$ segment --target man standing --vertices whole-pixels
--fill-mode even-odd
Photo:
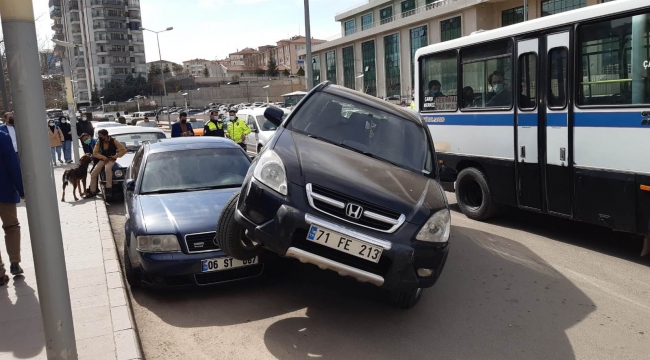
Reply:
[[[65,116],[61,116],[59,119],[59,127],[62,133],[64,138],[63,145],[64,158],[65,162],[69,164],[73,162],[71,154],[72,147],[71,146],[72,143],[71,126]]]
[[[12,112],[6,112],[3,117],[6,124],[0,125],[0,131],[3,132],[11,137],[12,142],[16,155],[18,152],[17,139],[14,124],[14,116]]]
[[[81,120],[76,123],[76,128],[77,134],[81,142],[81,135],[85,133],[86,134],[90,135],[92,137],[94,134],[94,128],[92,124],[87,118],[82,115],[79,119]],[[81,145],[83,146],[83,141]]]
[[[123,157],[126,153],[126,148],[117,140],[109,136],[107,129],[102,129],[98,131],[98,140],[93,151],[93,157],[99,160],[91,174],[90,192],[85,198],[95,197],[97,194],[98,179],[102,169],[105,170],[106,185],[105,183],[106,191],[105,198],[107,199],[112,197],[112,188],[113,166],[117,158]]]
[[[246,135],[250,134],[251,130],[245,122],[237,117],[235,110],[230,110],[229,115],[230,113],[229,120],[227,127],[228,137],[234,141],[239,145],[246,151]]]
[[[181,112],[179,115],[179,121],[172,125],[171,134],[172,138],[190,136],[194,136],[194,133],[190,123],[187,122],[187,113]]]
[[[21,239],[20,226],[17,215],[17,208],[16,204],[20,202],[21,198],[24,199],[24,194],[21,171],[18,158],[12,144],[10,136],[3,132],[0,132],[0,216],[5,234],[6,249],[9,255],[10,265],[10,273],[13,275],[21,275],[23,271],[19,264],[21,260],[20,257],[20,243]],[[3,263],[0,256],[0,286],[6,285],[9,280]]]
[[[217,112],[213,110],[210,114],[210,119],[204,128],[204,136],[223,137],[225,136],[224,128],[222,119],[218,117]]]

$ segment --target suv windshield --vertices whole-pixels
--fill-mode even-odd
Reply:
[[[289,129],[362,153],[368,156],[387,161],[399,166],[425,173],[430,173],[432,168],[430,147],[423,127],[411,121],[353,101],[337,97],[323,92],[319,92],[313,95],[305,105],[299,109],[288,126]]]
[[[192,191],[215,188],[240,187],[251,163],[240,149],[192,149],[150,154],[147,158],[140,192],[144,194],[151,193]]]

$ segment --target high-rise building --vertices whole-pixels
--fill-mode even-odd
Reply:
[[[139,0],[50,0],[50,17],[54,21],[52,28],[55,32],[53,38],[73,43],[78,46],[67,53],[70,61],[73,83],[73,93],[78,104],[89,104],[94,87],[100,90],[109,82],[113,80],[123,81],[128,75],[147,77],[144,47]],[[58,46],[56,50],[62,50]]]

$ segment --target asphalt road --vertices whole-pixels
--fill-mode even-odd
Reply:
[[[593,226],[526,212],[510,212],[488,223],[474,222],[460,213],[453,195],[448,193],[452,207],[452,248],[446,267],[437,285],[425,291],[421,302],[413,309],[406,311],[392,308],[385,293],[378,289],[290,259],[266,270],[273,273],[255,280],[187,291],[151,291],[136,289],[130,295],[146,359],[274,359],[591,359],[650,359],[650,259],[640,260],[641,240]],[[123,204],[109,206],[109,214],[120,255],[123,242]]]

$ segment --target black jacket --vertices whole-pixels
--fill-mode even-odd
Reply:
[[[61,123],[60,122],[59,127],[63,134],[64,138],[64,140],[69,141],[73,140],[72,139],[72,135],[70,133],[71,129],[71,125],[70,124],[66,122],[67,123]]]
[[[225,127],[223,123],[219,123],[215,121],[210,120],[204,127],[204,136],[223,137],[225,137]],[[210,122],[214,123],[217,126],[216,130],[210,130]],[[218,129],[220,125],[221,129]]]
[[[76,125],[77,130],[77,134],[80,138],[81,134],[85,133],[91,136],[92,138],[94,135],[94,128],[91,122],[89,121],[78,120],[77,124]]]

